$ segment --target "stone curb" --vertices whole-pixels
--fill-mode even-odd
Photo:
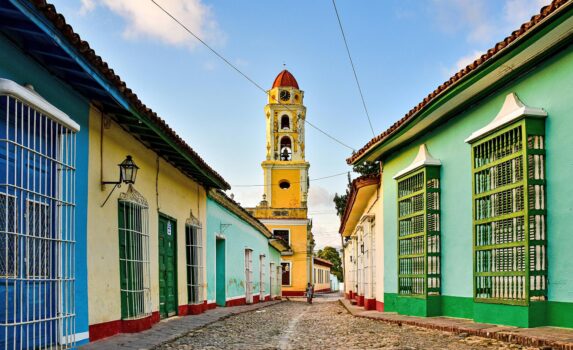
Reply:
[[[139,333],[122,333],[103,339],[80,346],[79,349],[89,350],[134,349],[142,350],[153,349],[174,341],[189,334],[190,333],[214,323],[242,313],[252,312],[281,303],[284,300],[275,300],[254,304],[212,309],[198,315],[188,315],[177,318],[164,320],[150,329]],[[227,311],[219,316],[212,314]]]
[[[506,330],[510,327],[505,327],[493,325],[484,329],[477,329],[470,327],[463,327],[463,325],[441,325],[436,323],[432,323],[431,319],[409,316],[405,316],[401,319],[397,319],[386,317],[381,313],[375,317],[362,314],[363,310],[353,310],[353,306],[343,299],[339,299],[339,303],[353,316],[399,325],[404,324],[424,328],[448,332],[456,334],[465,334],[478,336],[516,344],[524,346],[531,346],[556,350],[573,350],[573,338],[569,341],[552,340],[542,337],[544,335],[536,336],[514,333]],[[495,330],[496,326],[499,330]]]

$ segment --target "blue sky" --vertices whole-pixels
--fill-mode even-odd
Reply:
[[[144,103],[160,115],[215,169],[234,187],[230,191],[243,206],[254,206],[261,198],[261,186],[241,187],[237,185],[260,185],[263,181],[260,164],[265,155],[264,115],[265,95],[188,35],[148,0],[51,0],[72,26],[138,95]],[[380,133],[402,116],[445,80],[539,11],[550,0],[338,0],[337,4],[375,132]],[[355,149],[362,147],[372,136],[353,77],[331,0],[258,1],[200,0],[156,0],[262,87],[269,88],[284,64],[293,73],[305,95],[308,120]],[[311,182],[309,204],[318,248],[328,245],[340,246],[339,221],[335,214],[332,199],[335,192],[343,193],[347,182],[345,175]],[[352,152],[307,126],[306,139],[306,156],[311,165],[310,178],[319,178],[350,170],[344,161]]]

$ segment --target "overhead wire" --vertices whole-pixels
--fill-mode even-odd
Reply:
[[[294,112],[288,106],[272,95],[260,85],[228,60],[192,31],[183,23],[166,9],[154,0],[150,0],[151,2],[181,27],[196,39],[215,55],[257,88],[279,104],[283,106],[289,111]],[[317,126],[305,119],[302,120],[313,128],[332,140],[354,152],[356,150],[342,141],[331,135]],[[297,121],[302,118],[297,114]]]
[[[332,0],[332,2],[336,15],[342,36],[346,49],[351,66],[362,103],[369,124],[373,137],[375,137],[375,133],[372,124],[370,116],[367,108],[362,90],[359,81],[353,60],[350,51],[346,36],[343,27],[339,13],[336,5],[335,0]]]
[[[344,172],[335,174],[317,178],[310,179],[308,180],[309,182],[331,178],[343,175],[345,175],[349,172],[347,171]],[[254,184],[252,185],[234,185],[231,187],[263,187],[267,185],[262,184]],[[297,181],[289,183],[294,184],[302,183],[302,181]],[[271,184],[271,186],[280,185],[278,184]]]

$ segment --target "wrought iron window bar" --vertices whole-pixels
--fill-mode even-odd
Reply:
[[[441,279],[440,266],[441,262],[440,237],[440,191],[439,166],[425,166],[414,172],[397,178],[398,192],[398,233],[397,237],[398,253],[398,295],[424,298],[430,295],[439,295],[441,291]]]
[[[544,119],[525,118],[473,143],[472,148],[473,204],[474,299],[480,302],[519,305],[529,305],[530,301],[545,300],[547,295],[547,250],[545,180],[545,138]]]

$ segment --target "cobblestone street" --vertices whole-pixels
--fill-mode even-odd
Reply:
[[[352,316],[336,301],[319,299],[312,306],[302,302],[285,302],[262,309],[233,316],[192,332],[172,342],[156,348],[161,350],[180,349],[397,349],[527,349],[535,349],[479,337],[459,335],[403,325],[399,326]]]

